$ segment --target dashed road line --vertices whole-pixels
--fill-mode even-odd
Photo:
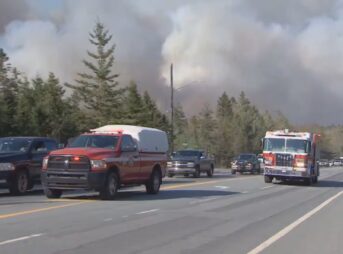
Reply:
[[[20,241],[27,240],[29,239],[38,237],[43,235],[43,233],[38,233],[40,234],[34,234],[30,235],[17,238],[13,239],[0,242],[0,246],[3,245],[4,245],[17,242]]]
[[[144,211],[136,213],[136,215],[147,214],[147,213],[151,213],[161,210],[159,209],[152,209],[150,210]]]
[[[203,203],[215,200],[219,198],[220,197],[212,197],[210,198],[203,199],[197,200],[195,200],[188,203],[191,205],[196,204]]]
[[[262,190],[274,187],[273,185],[269,186],[266,186],[260,189],[262,189]]]

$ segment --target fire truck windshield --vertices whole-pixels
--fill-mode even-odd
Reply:
[[[278,138],[266,138],[264,141],[264,146],[263,151],[280,152],[301,153],[308,153],[310,152],[310,148],[311,146],[309,141],[305,140],[296,139]]]

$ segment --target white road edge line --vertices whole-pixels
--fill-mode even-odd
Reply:
[[[260,253],[265,249],[284,236],[294,229],[296,227],[308,219],[326,206],[343,194],[343,191],[341,191],[325,201],[318,206],[301,217],[271,237],[252,250],[247,253],[248,254],[256,254]]]
[[[44,234],[40,233],[38,234],[34,234],[18,238],[4,241],[2,242],[0,242],[0,246],[3,245],[16,242],[25,240],[41,236]]]
[[[213,186],[216,188],[223,189],[227,189],[231,187],[227,186]]]
[[[191,205],[196,204],[203,203],[215,200],[219,198],[220,197],[212,197],[210,198],[203,199],[197,200],[195,200],[188,203]]]
[[[109,222],[113,220],[113,218],[108,218],[103,220],[105,221],[103,222]]]
[[[155,212],[161,210],[159,209],[151,209],[153,210],[149,210],[136,213],[136,215],[144,214],[149,213]]]
[[[267,186],[260,189],[263,189],[261,190],[271,188],[275,186],[272,185],[271,186]]]

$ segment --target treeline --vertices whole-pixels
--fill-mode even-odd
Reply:
[[[92,128],[108,124],[128,124],[159,128],[166,131],[170,134],[171,126],[170,119],[158,107],[147,91],[141,93],[134,81],[126,86],[118,83],[118,75],[113,71],[115,60],[114,55],[115,45],[111,43],[112,37],[102,23],[98,22],[90,34],[91,50],[86,52],[86,59],[82,61],[88,71],[82,73],[78,73],[75,82],[62,84],[52,71],[46,79],[38,76],[33,79],[28,79],[15,68],[10,65],[10,60],[4,51],[0,48],[0,136],[51,136],[65,143],[70,138]],[[218,99],[215,109],[205,104],[200,114],[187,118],[180,104],[175,107],[174,126],[174,139],[175,149],[186,148],[201,148],[214,155],[218,165],[226,166],[231,158],[241,152],[261,152],[261,139],[267,130],[293,128],[285,117],[280,113],[273,117],[267,112],[262,112],[257,109],[242,92],[238,98],[230,97],[225,91]],[[330,144],[332,136],[324,134],[324,146],[328,156],[336,156],[336,152],[332,150]],[[320,127],[321,133],[327,130]],[[343,151],[343,147],[339,146],[339,150]]]

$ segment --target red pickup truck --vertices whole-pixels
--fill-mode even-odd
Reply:
[[[99,191],[101,199],[114,199],[119,188],[127,186],[145,185],[147,193],[152,194],[158,194],[162,180],[165,175],[167,158],[168,144],[166,132],[156,129],[137,126],[123,125],[107,125],[90,131],[75,138],[66,148],[51,152],[43,161],[42,172],[42,182],[46,196],[49,198],[60,198],[64,190],[69,190],[82,189]]]

